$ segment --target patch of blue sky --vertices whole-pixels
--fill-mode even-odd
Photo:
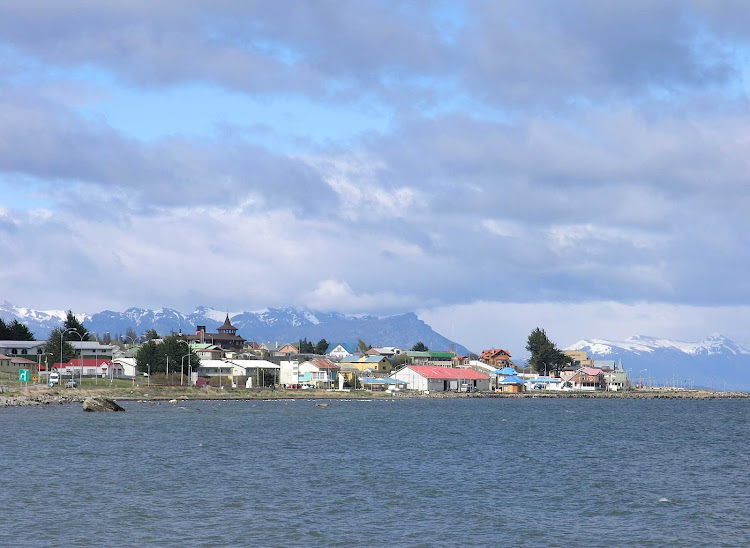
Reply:
[[[455,44],[459,33],[470,24],[469,18],[469,14],[464,1],[444,0],[434,4],[431,10],[430,15],[444,42],[448,44]]]
[[[0,174],[0,195],[2,198],[0,201],[0,206],[7,209],[27,211],[40,208],[51,208],[53,203],[49,196],[44,190],[48,183],[35,180],[25,176],[12,174]]]
[[[374,101],[355,102],[340,104],[318,101],[301,95],[287,94],[253,96],[204,84],[190,84],[155,90],[119,87],[111,88],[109,97],[105,100],[80,106],[79,112],[84,116],[107,124],[115,129],[140,140],[150,141],[178,135],[188,137],[212,137],[224,128],[233,127],[248,131],[262,141],[266,136],[273,141],[274,147],[285,146],[296,152],[302,143],[307,142],[316,145],[349,140],[364,132],[388,133],[390,125],[390,113],[388,109]]]

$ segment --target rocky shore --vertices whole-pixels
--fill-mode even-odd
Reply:
[[[705,390],[639,390],[620,392],[546,392],[537,391],[516,394],[512,393],[479,392],[471,393],[439,392],[428,394],[419,394],[408,392],[398,392],[394,394],[383,392],[368,392],[364,391],[346,392],[319,390],[236,390],[194,389],[175,387],[151,387],[147,389],[73,389],[64,391],[47,389],[9,391],[0,394],[0,408],[57,405],[76,403],[82,403],[88,398],[127,401],[145,401],[196,400],[321,399],[319,400],[391,398],[404,399],[413,398],[428,399],[483,398],[516,399],[535,398],[602,399],[634,399],[703,400],[728,399],[750,399],[750,392],[725,392]]]
[[[0,395],[0,408],[9,407],[17,407],[40,406],[55,404],[65,404],[81,402],[86,398],[76,393],[64,394],[59,394],[42,392],[34,393],[17,393],[9,392]]]

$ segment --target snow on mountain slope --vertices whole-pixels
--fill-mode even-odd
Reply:
[[[661,350],[675,350],[690,355],[729,353],[733,355],[750,355],[750,351],[737,344],[718,333],[714,333],[701,342],[687,342],[639,335],[631,337],[623,341],[613,341],[601,339],[580,340],[565,350],[585,350],[596,355],[610,355],[617,349],[635,353],[651,353]]]

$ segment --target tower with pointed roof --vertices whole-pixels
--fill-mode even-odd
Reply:
[[[228,334],[232,335],[236,335],[237,329],[231,324],[229,316],[227,314],[226,318],[223,324],[217,330],[218,333]]]

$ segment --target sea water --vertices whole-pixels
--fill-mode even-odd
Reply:
[[[313,401],[187,401],[176,405],[123,402],[126,413],[83,413],[80,405],[0,409],[0,546],[746,546],[750,545],[750,401],[744,399],[700,401],[648,400],[528,399],[476,399],[333,401],[325,408]]]

